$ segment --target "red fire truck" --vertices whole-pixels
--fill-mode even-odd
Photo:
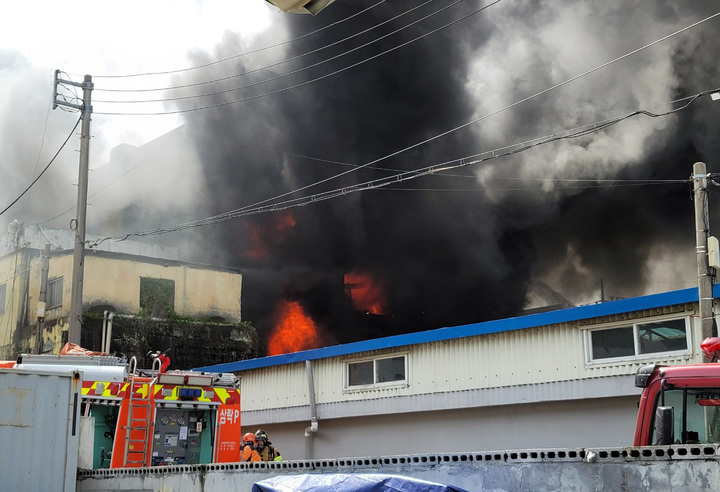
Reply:
[[[104,355],[23,355],[13,362],[2,362],[0,366],[44,372],[76,370],[83,374],[80,427],[81,443],[80,456],[85,455],[86,468],[118,468],[159,466],[173,464],[194,464],[238,462],[241,436],[240,399],[239,380],[233,374],[186,371],[162,371],[161,366],[166,359],[156,354],[150,371],[137,370],[137,360]]]
[[[720,355],[720,338],[712,337],[702,342],[701,347],[704,354],[712,362],[678,366],[667,366],[649,365],[641,368],[636,372],[635,385],[643,389],[640,401],[634,440],[634,446],[686,444],[720,443],[720,364],[716,363]]]

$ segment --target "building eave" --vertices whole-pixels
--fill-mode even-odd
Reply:
[[[195,368],[196,371],[220,372],[235,372],[335,357],[369,351],[388,349],[411,345],[539,327],[631,312],[682,304],[698,302],[698,289],[693,287],[686,289],[626,299],[504,319],[399,335],[297,352]],[[713,298],[720,298],[720,285],[714,285],[713,290]]]

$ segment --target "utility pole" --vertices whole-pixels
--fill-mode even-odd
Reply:
[[[44,326],[45,313],[46,309],[47,287],[49,272],[49,267],[50,245],[46,243],[42,259],[42,270],[40,291],[38,300],[37,315],[38,322],[37,323],[34,352],[36,354],[42,354],[42,334]]]
[[[74,222],[75,235],[71,299],[71,310],[69,320],[68,342],[80,344],[82,315],[83,315],[83,287],[85,232],[88,185],[90,126],[92,109],[91,102],[91,95],[93,88],[91,75],[85,75],[82,83],[59,79],[59,69],[55,73],[53,110],[59,105],[79,109],[81,113],[81,136],[78,185],[77,216]],[[64,100],[58,100],[58,84],[66,84],[75,86],[83,89],[83,99],[81,105],[70,103]]]
[[[708,258],[709,217],[706,164],[702,162],[694,163],[692,179],[694,186],[695,219],[696,233],[696,246],[698,277],[699,311],[701,323],[701,333],[702,339],[717,335],[713,312],[713,303],[712,280]]]

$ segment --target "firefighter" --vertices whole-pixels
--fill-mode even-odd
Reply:
[[[246,433],[243,437],[240,449],[240,462],[258,462],[262,460],[258,452],[255,447],[256,442],[254,434],[250,433]]]
[[[272,444],[269,440],[267,433],[263,429],[258,429],[254,435],[258,453],[263,461],[282,461],[282,457],[280,453]]]

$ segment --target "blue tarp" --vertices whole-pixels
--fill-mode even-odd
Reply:
[[[280,476],[256,482],[253,486],[252,492],[400,492],[468,492],[463,489],[457,487],[435,483],[407,477],[383,474],[302,474]]]

